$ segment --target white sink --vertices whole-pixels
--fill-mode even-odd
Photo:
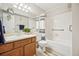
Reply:
[[[4,37],[7,38],[16,38],[18,36],[15,35],[11,35],[13,36]]]

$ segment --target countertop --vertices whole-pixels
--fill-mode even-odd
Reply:
[[[35,37],[37,35],[35,34],[22,34],[20,35],[21,34],[17,35],[5,36],[5,43],[13,42],[14,41],[21,40],[27,38]]]

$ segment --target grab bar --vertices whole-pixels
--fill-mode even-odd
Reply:
[[[52,29],[52,31],[64,31],[64,29]]]

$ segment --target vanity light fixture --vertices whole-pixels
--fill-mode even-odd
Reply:
[[[27,8],[29,6],[25,5],[24,8]]]
[[[16,3],[12,5],[14,6],[12,7],[14,7],[20,10],[27,12],[31,11],[31,7],[24,3]]]
[[[19,6],[23,6],[22,2],[21,4],[20,2]]]
[[[21,7],[18,7],[18,9],[21,9]]]
[[[17,5],[13,5],[13,7],[17,8]]]

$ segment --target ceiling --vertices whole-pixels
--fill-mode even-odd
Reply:
[[[28,3],[28,6],[30,6],[31,7],[31,14],[34,17],[34,16],[37,16],[43,13],[44,13],[51,10],[54,10],[55,8],[60,8],[61,7],[62,8],[62,7],[67,5],[67,3]],[[11,7],[12,8],[12,5],[8,3],[3,4],[3,3],[0,3],[0,8],[7,9],[8,7]],[[21,13],[21,12],[19,12],[19,10],[17,11],[17,13]],[[24,14],[28,14],[24,12]],[[15,8],[14,8],[15,9]],[[23,13],[23,12],[22,13]]]
[[[28,3],[28,6],[32,8],[31,9],[30,12],[26,12],[18,8],[16,8],[12,5],[14,5],[14,3],[0,3],[0,9],[8,10],[6,9],[8,8],[12,8],[13,9],[15,13],[24,15],[29,14],[33,17],[37,16],[43,13],[44,13],[44,11],[36,5],[33,3]],[[24,3],[23,2],[23,4],[24,4]],[[23,8],[22,7],[22,9],[23,9]]]
[[[46,11],[50,10],[51,9],[62,7],[67,5],[67,3],[38,3],[34,4]]]

